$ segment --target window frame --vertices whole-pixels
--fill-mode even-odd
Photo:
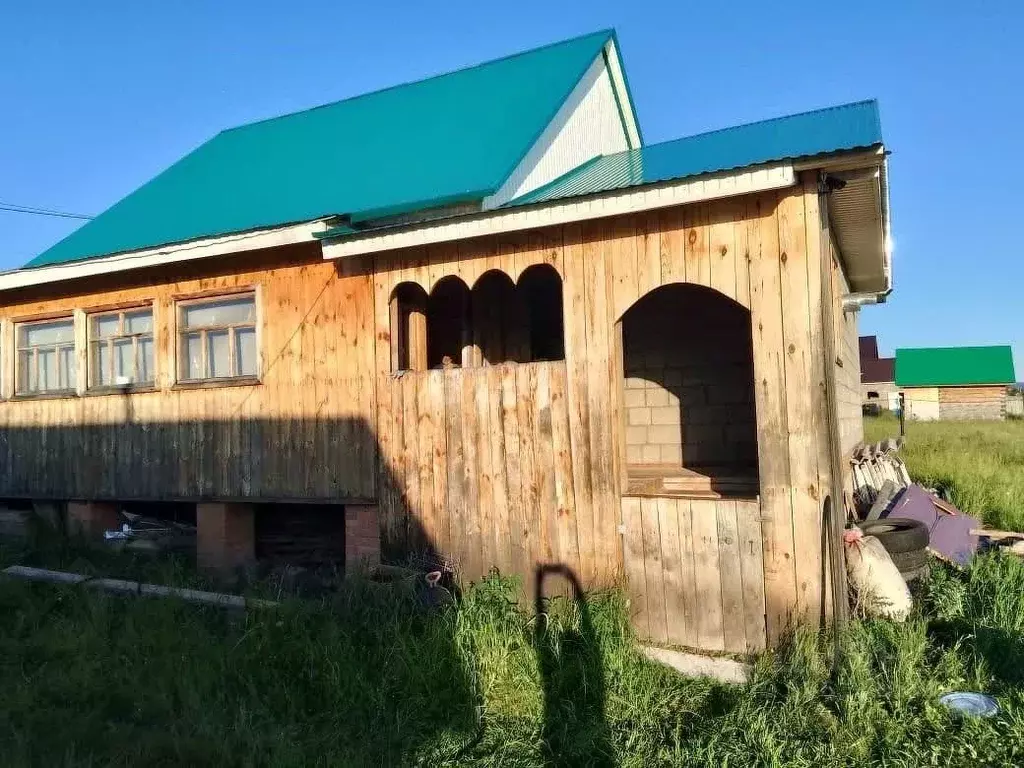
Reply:
[[[143,303],[87,310],[85,314],[86,330],[85,338],[86,344],[85,356],[86,364],[86,392],[90,394],[106,394],[120,392],[145,392],[158,390],[161,365],[157,345],[157,315],[156,302],[151,300]],[[94,383],[93,376],[96,359],[93,353],[100,343],[106,343],[111,351],[111,364],[113,360],[113,341],[128,338],[134,339],[135,361],[138,365],[138,338],[147,335],[151,337],[153,346],[152,379],[145,382],[137,382],[121,385],[115,383],[105,384]],[[124,315],[147,309],[151,314],[151,331],[147,334],[124,334]],[[102,339],[96,339],[94,335],[94,322],[98,317],[116,315],[119,319],[120,332],[116,335]]]
[[[13,371],[12,393],[10,399],[15,400],[78,397],[78,383],[80,372],[78,334],[75,310],[55,314],[10,320],[12,343],[8,352],[13,355],[11,363]],[[59,378],[60,349],[70,347],[75,366],[74,376],[69,376],[69,386],[64,388],[43,390],[22,390],[21,386],[22,362],[22,352],[35,350],[34,361],[38,380],[38,349],[51,346],[57,354],[58,374]],[[22,346],[20,339],[22,330],[27,327],[60,322],[70,323],[72,330],[72,342],[52,345]]]
[[[173,372],[175,389],[207,388],[261,384],[263,376],[262,296],[258,286],[246,286],[235,289],[221,290],[173,297],[174,311],[174,349]],[[256,373],[224,377],[186,378],[188,357],[184,345],[184,337],[191,331],[184,325],[183,315],[185,310],[191,307],[214,302],[251,297],[254,305],[254,318],[252,323],[239,323],[205,327],[198,329],[202,332],[203,364],[204,371],[208,370],[206,334],[210,331],[228,330],[230,365],[235,366],[235,329],[252,326],[255,335],[256,357]]]

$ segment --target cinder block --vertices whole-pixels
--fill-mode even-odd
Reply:
[[[662,426],[651,426],[648,431],[648,441],[650,444],[663,445],[677,445],[681,443],[682,434],[679,425],[666,425]]]
[[[626,429],[626,442],[627,446],[644,445],[647,441],[647,427],[643,426],[628,426]]]
[[[626,461],[630,464],[641,464],[643,461],[643,447],[639,445],[626,445]]]
[[[633,408],[628,411],[627,417],[629,426],[645,426],[651,424],[651,409],[647,408]]]
[[[651,409],[651,423],[654,425],[678,425],[681,421],[681,414],[678,406],[666,406]]]
[[[646,405],[655,407],[668,405],[668,393],[663,387],[658,387],[645,390],[646,400]]]
[[[642,452],[642,459],[641,463],[646,464],[655,464],[660,463],[660,457],[661,455],[659,447],[655,445],[648,445],[643,447]]]
[[[682,465],[682,445],[664,445],[660,447],[662,463],[668,463],[678,465]]]
[[[663,382],[666,387],[677,387],[682,385],[683,381],[683,371],[679,368],[666,368],[664,375]]]
[[[627,388],[624,392],[624,403],[626,408],[643,407],[647,405],[646,398],[647,390],[641,389],[635,389]]]
[[[647,384],[646,380],[637,376],[631,372],[631,374],[624,381],[624,386],[626,390],[641,390],[645,389]]]

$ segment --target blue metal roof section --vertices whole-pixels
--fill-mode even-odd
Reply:
[[[506,206],[515,206],[581,196],[793,159],[836,152],[870,148],[883,144],[877,100],[862,101],[723,129],[592,159],[548,184],[510,201]]]

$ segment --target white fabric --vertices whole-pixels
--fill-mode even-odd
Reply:
[[[903,622],[912,610],[912,599],[906,583],[887,551],[877,538],[868,536],[858,540],[846,542],[846,556],[849,579],[857,595],[859,605],[868,616],[877,616]]]

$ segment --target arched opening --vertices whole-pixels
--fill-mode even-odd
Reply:
[[[527,268],[519,278],[517,289],[525,309],[530,360],[561,360],[565,357],[564,340],[563,294],[562,280],[555,268],[549,264],[538,264]]]
[[[392,370],[425,370],[427,366],[427,295],[423,288],[416,283],[406,282],[395,287],[390,300],[392,366]]]
[[[757,448],[751,317],[747,309],[718,292],[700,285],[674,284],[656,289],[639,300],[622,318],[626,462],[631,492],[670,493],[697,496],[749,496],[757,493]]]
[[[427,363],[429,368],[471,365],[472,342],[470,316],[470,290],[459,277],[449,276],[438,281],[427,299]]]
[[[503,272],[494,269],[481,276],[472,289],[471,317],[473,342],[480,355],[482,363],[492,365],[510,361],[523,362],[529,359],[529,340],[522,306],[514,282]]]

